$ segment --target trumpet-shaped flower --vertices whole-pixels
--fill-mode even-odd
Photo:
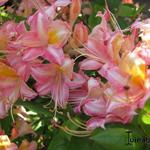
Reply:
[[[57,20],[53,21],[53,20],[55,13],[53,6],[50,7],[46,8],[45,7],[44,11],[38,11],[37,13],[30,17],[28,21],[30,26],[31,30],[20,37],[20,38],[16,44],[19,44],[25,47],[24,53],[31,59],[35,59],[35,57],[42,56],[46,58],[52,57],[53,53],[53,47],[57,48],[55,50],[64,46],[64,45],[67,41],[70,35],[70,27],[68,23],[60,20]],[[29,52],[32,51],[32,54]],[[49,61],[51,61],[50,58]]]
[[[1,62],[0,63],[0,88],[1,94],[0,92],[1,101],[0,99],[2,109],[3,111],[1,112],[2,116],[3,117],[8,110],[9,107],[20,97],[26,99],[33,99],[37,94],[25,84],[25,83],[17,74],[12,68],[5,64]]]
[[[63,62],[62,60],[61,64],[57,63],[45,64],[38,65],[33,68],[32,69],[32,75],[37,82],[36,85],[36,89],[40,95],[45,95],[49,93],[51,93],[52,97],[55,102],[55,106],[65,107],[65,106],[67,103],[69,96],[69,89],[74,88],[80,87],[85,81],[83,77],[82,76],[78,74],[73,72],[73,61],[68,57],[64,57]],[[57,59],[59,59],[58,57]]]

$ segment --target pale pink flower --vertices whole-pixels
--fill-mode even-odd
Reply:
[[[30,17],[28,21],[31,28],[32,29],[28,32],[22,35],[18,41],[15,43],[23,46],[25,50],[24,49],[24,53],[28,58],[29,60],[34,59],[39,56],[42,56],[47,59],[47,58],[52,58],[53,56],[54,55],[58,53],[59,56],[59,50],[57,53],[57,49],[60,49],[62,47],[65,45],[70,35],[70,27],[67,22],[64,22],[60,20],[57,20],[53,21],[52,19],[54,18],[55,12],[53,6],[52,6],[45,9],[44,13],[40,11],[39,11],[32,16]],[[51,61],[51,59],[49,59],[47,60]],[[31,51],[32,53],[29,52]]]
[[[78,74],[73,72],[73,62],[70,58],[65,56],[62,60],[61,62],[56,60],[53,61],[55,62],[48,64],[44,64],[38,65],[33,68],[32,69],[32,74],[33,78],[37,81],[36,86],[36,90],[38,91],[39,95],[45,95],[51,93],[51,94],[56,106],[65,107],[67,103],[69,95],[69,89],[72,88],[77,88],[81,86],[85,81],[83,77],[82,76]],[[56,63],[56,62],[60,62],[61,63]],[[59,56],[58,58],[55,59],[59,59]]]
[[[31,89],[27,86],[25,82],[21,79],[13,69],[7,65],[1,62],[0,65],[0,88],[1,94],[0,92],[1,102],[1,107],[3,111],[1,113],[1,117],[5,116],[6,115],[5,113],[7,112],[11,105],[15,103],[15,102],[18,98],[29,99],[29,100],[34,98],[34,97],[38,95]]]

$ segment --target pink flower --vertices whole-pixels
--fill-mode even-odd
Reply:
[[[82,46],[82,43],[83,45],[86,41],[87,43],[88,37],[88,31],[87,27],[82,23],[84,22],[81,22],[77,24],[76,23],[73,34],[73,38],[75,46],[79,46],[77,47]]]
[[[7,115],[5,114],[13,103],[15,103],[15,102],[18,98],[29,99],[29,100],[34,98],[37,94],[25,84],[25,83],[17,74],[12,68],[5,64],[1,62],[0,65],[0,91],[1,102],[0,100],[1,105],[0,105],[3,111],[0,113],[2,118],[3,116]]]
[[[67,41],[70,35],[70,27],[67,23],[60,20],[54,20],[56,21],[50,20],[54,18],[55,12],[53,6],[46,8],[44,12],[38,11],[37,13],[30,17],[28,21],[31,28],[31,30],[20,37],[20,38],[16,44],[18,44],[22,45],[23,48],[24,46],[24,54],[28,56],[28,59],[34,59],[39,56],[42,56],[47,59],[53,56],[51,55],[57,54],[57,50],[55,49],[61,49]],[[49,59],[47,60],[51,61],[51,59]],[[56,50],[56,52],[53,51]]]
[[[40,95],[45,95],[49,93],[51,93],[51,94],[56,106],[65,107],[67,103],[69,95],[69,89],[71,88],[75,88],[79,87],[83,84],[85,80],[84,79],[81,75],[78,74],[73,72],[73,62],[69,57],[65,56],[60,63],[56,63],[56,61],[50,64],[44,64],[38,65],[33,68],[32,69],[32,75],[37,82],[36,85],[36,89]],[[56,58],[59,59],[59,58],[60,57]]]

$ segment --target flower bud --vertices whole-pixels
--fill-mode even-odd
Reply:
[[[79,46],[83,43],[85,43],[88,39],[88,31],[87,27],[82,23],[84,22],[79,22],[81,23],[76,24],[74,29],[73,36],[74,41],[77,46]]]

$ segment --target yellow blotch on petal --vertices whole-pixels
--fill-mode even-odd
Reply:
[[[128,55],[123,58],[120,62],[120,69],[121,69],[125,72],[129,74],[131,76],[130,80],[134,83],[138,85],[142,85],[143,86],[145,81],[146,81],[147,74],[146,71],[147,73],[147,68],[145,63],[142,61],[144,60],[142,60],[135,55],[133,54],[129,55]]]
[[[57,44],[60,40],[59,36],[58,35],[58,31],[54,30],[52,30],[48,32],[48,43],[51,44]]]
[[[12,68],[1,62],[0,63],[0,77],[7,77],[14,78],[18,78],[18,76],[14,70]]]

